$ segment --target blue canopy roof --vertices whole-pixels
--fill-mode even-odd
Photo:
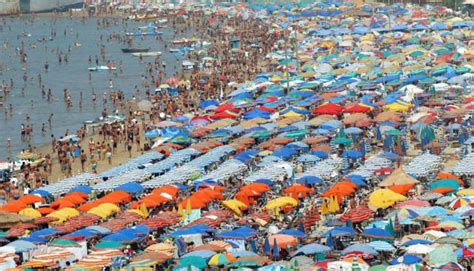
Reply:
[[[361,234],[369,237],[380,238],[393,238],[392,234],[389,232],[383,229],[373,227],[375,228],[370,228],[363,231]]]
[[[410,265],[412,264],[419,263],[423,260],[422,259],[414,255],[408,254],[404,254],[404,255],[397,258],[393,259],[388,263],[391,265],[397,265],[402,263],[406,265]]]
[[[323,181],[319,178],[315,176],[302,176],[304,177],[300,177],[297,181],[297,183],[306,185],[317,184],[322,182]]]
[[[205,100],[201,102],[198,107],[201,109],[205,109],[206,107],[213,106],[218,106],[219,104],[219,102],[215,100]]]
[[[292,157],[298,153],[294,150],[296,149],[290,148],[285,146],[285,147],[282,148],[274,152],[273,155],[274,156],[278,157],[286,161],[287,160],[288,160]]]
[[[128,193],[133,194],[138,194],[143,192],[144,190],[143,186],[141,184],[134,182],[128,182],[130,183],[126,183],[119,186],[114,190],[118,191],[116,190],[121,190]]]
[[[224,232],[223,232],[217,235],[218,238],[229,239],[248,239],[254,237],[257,233],[257,231],[251,228],[246,226],[243,226],[230,231]]]
[[[330,235],[334,237],[339,236],[349,236],[357,234],[357,232],[351,227],[336,227],[332,229],[323,234],[323,236],[327,237]]]
[[[251,160],[258,154],[258,150],[247,150],[240,153],[235,156],[234,155],[234,159],[238,160],[245,163]]]
[[[93,190],[92,187],[85,185],[80,185],[78,186],[77,186],[73,188],[69,191],[70,193],[73,192],[78,192],[86,194],[90,194],[92,191]]]

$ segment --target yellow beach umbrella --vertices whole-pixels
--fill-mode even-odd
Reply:
[[[140,210],[145,218],[148,217],[149,213],[144,203],[142,203],[140,207]]]
[[[298,202],[297,200],[291,197],[280,197],[269,201],[265,207],[265,209],[269,210],[272,209],[280,208],[288,206],[292,206],[293,207],[297,206]]]
[[[222,202],[222,205],[227,208],[234,212],[236,215],[241,216],[242,214],[242,212],[240,212],[248,207],[245,203],[244,203],[238,200],[234,199],[230,200],[227,200]]]
[[[328,208],[327,200],[325,199],[323,199],[321,206],[321,210],[320,210],[322,215],[325,215],[329,213]]]
[[[372,193],[369,197],[369,206],[376,209],[381,208],[385,209],[393,205],[397,202],[406,200],[407,198],[404,196],[393,191],[389,189],[379,189],[372,192]]]
[[[190,215],[192,212],[191,203],[191,199],[188,199],[187,202],[186,206],[186,210],[185,214],[188,215]]]
[[[26,216],[32,218],[37,218],[42,217],[41,213],[39,211],[32,208],[25,208],[18,213],[21,215]]]
[[[457,193],[458,196],[474,196],[474,189],[461,189],[463,190],[459,190]],[[20,213],[21,215],[21,212]]]

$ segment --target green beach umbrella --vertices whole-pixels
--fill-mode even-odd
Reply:
[[[207,263],[205,259],[201,257],[197,256],[189,256],[187,257],[181,258],[179,262],[178,268],[193,267],[203,269],[207,267]]]
[[[50,243],[51,246],[60,247],[80,247],[80,246],[77,242],[69,240],[63,239],[57,239]]]
[[[410,53],[409,55],[413,57],[420,57],[424,55],[424,52],[420,50],[415,50],[411,52]]]
[[[351,139],[344,137],[337,137],[339,138],[335,138],[332,142],[333,144],[340,145],[351,145],[352,141]]]
[[[193,143],[193,140],[191,138],[183,136],[178,136],[176,137],[172,138],[170,142],[175,144],[182,145],[189,145]]]
[[[121,248],[125,246],[119,242],[113,241],[104,240],[95,245],[95,248],[98,249],[119,249]]]
[[[232,267],[256,267],[261,266],[267,263],[268,262],[268,258],[259,256],[255,256],[253,257],[248,257],[240,258],[227,266]]]
[[[201,172],[197,171],[196,171],[192,173],[189,178],[191,179],[189,180],[195,180],[201,177],[202,176]]]
[[[301,130],[290,131],[286,133],[285,134],[284,136],[288,138],[299,138],[303,137],[307,134],[307,130],[305,129],[299,129]]]
[[[458,68],[455,71],[456,74],[462,74],[470,72],[472,70],[469,67],[463,66]]]
[[[269,131],[265,130],[260,130],[262,131],[258,131],[254,133],[249,137],[254,138],[260,139],[263,138],[269,138],[271,135]]]
[[[383,264],[381,265],[375,265],[369,268],[369,271],[384,271],[386,270],[388,266],[387,265],[383,265]]]

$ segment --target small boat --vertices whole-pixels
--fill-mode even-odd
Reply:
[[[172,44],[190,44],[196,41],[185,39],[180,39],[178,40],[174,40],[173,39]]]
[[[159,25],[160,24],[164,24],[168,22],[168,20],[166,19],[162,19],[158,20]]]
[[[180,51],[180,49],[172,48],[170,48],[169,51],[171,53],[179,53]]]
[[[139,32],[128,32],[127,31],[126,36],[154,36],[161,35],[164,33],[160,31],[151,31],[147,32],[141,31]]]
[[[149,48],[123,48],[121,49],[123,53],[140,53],[147,52],[151,49]]]
[[[153,57],[160,56],[162,53],[158,51],[154,51],[156,52],[146,52],[132,53],[133,56],[140,57]]]
[[[141,26],[137,28],[142,31],[145,30],[156,30],[159,28],[153,23],[149,23],[149,24],[145,26]]]
[[[110,70],[116,70],[116,67],[114,66],[96,66],[94,67],[89,67],[88,70],[91,71],[95,71]]]

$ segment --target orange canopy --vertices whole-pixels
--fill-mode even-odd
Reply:
[[[189,200],[190,202],[191,209],[201,209],[207,206],[207,203],[206,203],[200,200],[202,199],[195,197],[191,196],[181,202],[180,204],[183,208],[187,208],[187,204]]]
[[[153,194],[155,194],[166,193],[170,195],[174,198],[176,197],[179,191],[179,188],[175,186],[171,185],[167,185],[153,190],[152,193]]]
[[[62,200],[66,200],[74,204],[81,204],[86,202],[86,200],[82,197],[78,195],[74,194],[70,194],[63,197]]]
[[[119,191],[115,191],[108,194],[98,200],[99,201],[102,203],[109,203],[118,204],[127,203],[131,201],[131,196],[127,193],[121,190],[117,190]]]
[[[32,204],[42,202],[44,202],[44,199],[41,197],[37,195],[32,194],[28,194],[21,197],[18,201],[23,202],[23,203],[29,205],[27,204]]]
[[[402,185],[395,185],[388,187],[391,190],[399,194],[405,195],[407,194],[409,190],[413,188],[414,184],[406,184]]]
[[[218,191],[214,190],[210,188],[207,188],[199,190],[192,195],[198,197],[199,197],[203,196],[211,198],[212,200],[214,199],[218,199],[222,200],[223,199],[223,195]]]
[[[42,207],[35,210],[39,211],[42,215],[47,215],[55,211],[57,211],[52,208],[46,207]]]
[[[50,206],[55,209],[72,208],[76,206],[77,205],[73,203],[66,199],[60,199],[58,200],[53,202]]]
[[[454,189],[450,188],[444,188],[441,187],[431,190],[431,192],[436,193],[442,194],[446,194],[454,191]]]
[[[130,206],[129,208],[132,209],[136,209],[140,208],[143,203],[147,208],[154,208],[160,205],[166,201],[160,200],[162,201],[152,199],[150,198],[143,198],[142,200],[133,202]]]
[[[268,185],[261,183],[252,183],[241,187],[241,191],[249,190],[250,191],[254,191],[259,193],[263,193],[269,191],[270,187]]]
[[[96,201],[89,202],[84,204],[77,208],[78,210],[87,212],[88,211],[93,208],[98,206],[102,203],[100,202],[96,200]]]
[[[67,194],[66,197],[71,196],[77,197],[76,196],[83,198],[84,199],[90,198],[88,197],[90,196],[84,193],[80,192],[75,191],[77,192],[72,192]]]
[[[17,213],[22,210],[28,207],[25,203],[22,202],[17,200],[14,200],[9,202],[5,205],[1,207],[0,208],[1,211],[4,211],[12,213]]]
[[[303,198],[315,191],[311,188],[309,188],[303,185],[296,184],[284,189],[284,193],[287,194],[291,195],[294,197]]]

